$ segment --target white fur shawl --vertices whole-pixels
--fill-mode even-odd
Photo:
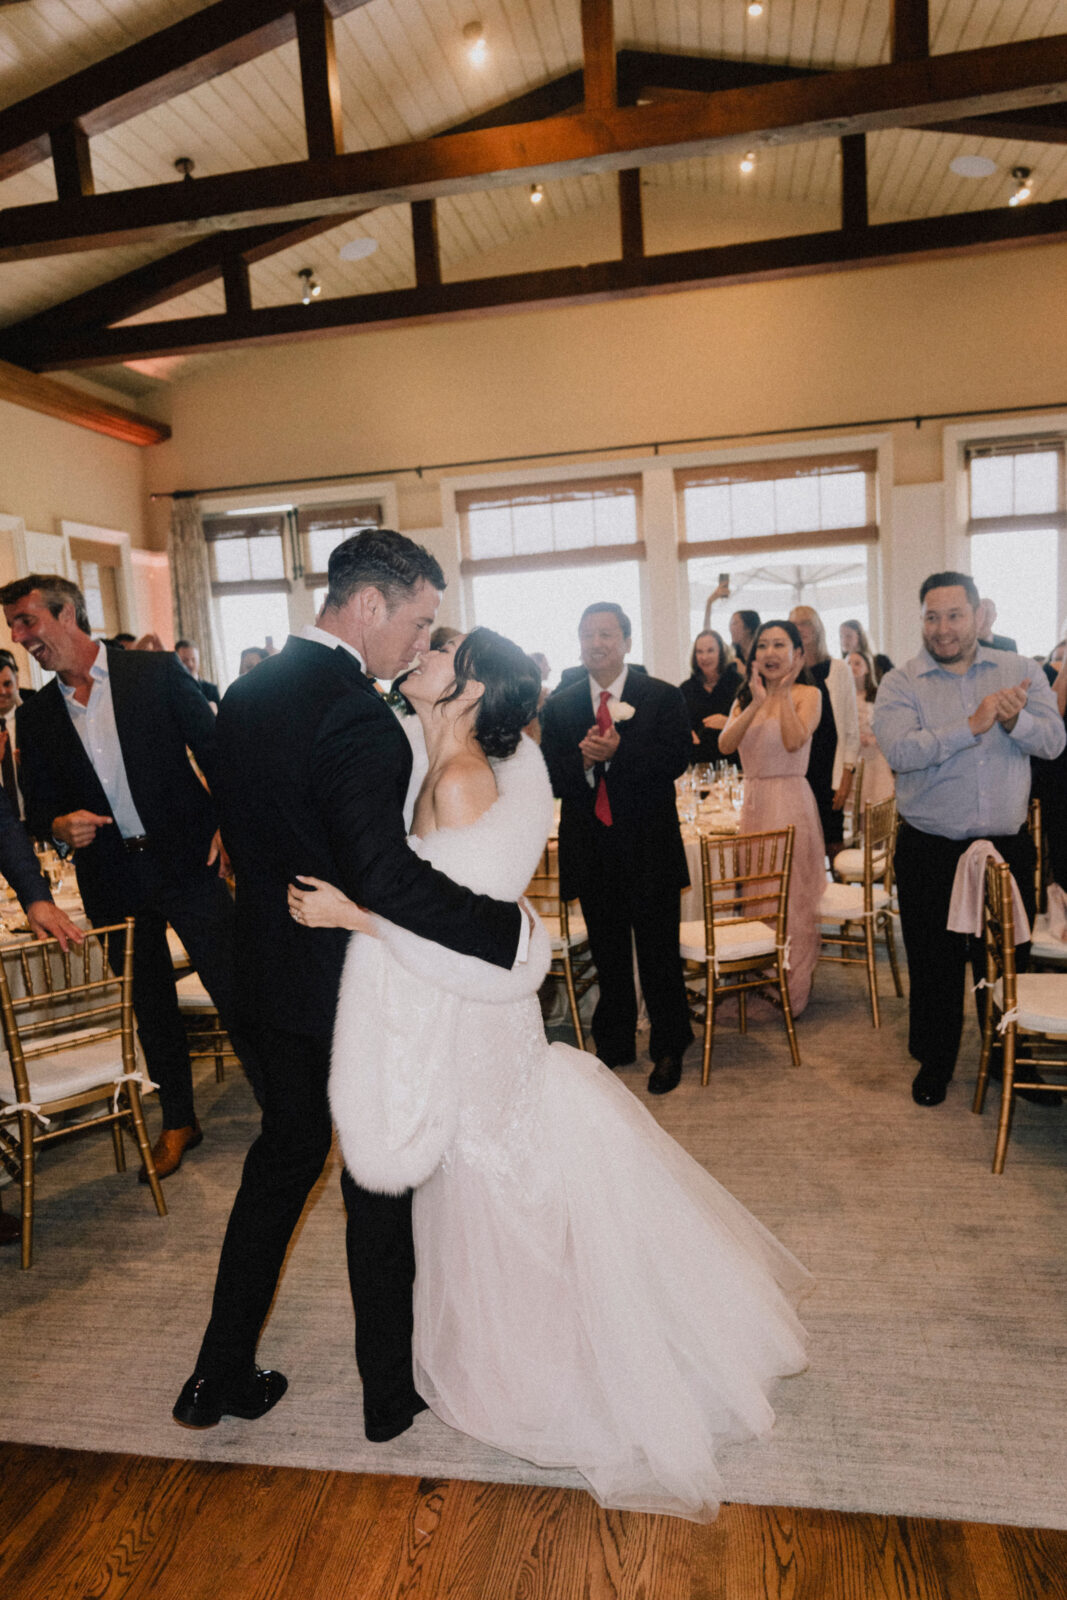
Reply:
[[[394,1194],[426,1181],[455,1137],[461,1064],[460,1016],[464,1002],[504,1004],[535,993],[551,960],[548,937],[538,921],[526,961],[507,970],[456,953],[378,918],[379,939],[356,934],[349,942],[336,1015],[329,1093],[346,1165],[365,1189]],[[496,802],[470,828],[441,830],[411,846],[433,865],[473,890],[507,900],[519,900],[534,872],[552,822],[552,795],[540,750],[525,736],[513,757],[493,765],[499,794]]]

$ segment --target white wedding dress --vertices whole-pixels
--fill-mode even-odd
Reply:
[[[416,1385],[441,1420],[485,1443],[545,1467],[578,1469],[601,1505],[711,1520],[723,1489],[715,1458],[720,1445],[765,1434],[774,1422],[767,1394],[776,1379],[805,1368],[803,1333],[792,1305],[811,1280],[805,1269],[656,1123],[637,1098],[591,1055],[546,1041],[536,994],[549,954],[543,930],[534,935],[529,962],[506,973],[381,923],[382,940],[356,935],[350,942],[335,1031],[331,1099],[347,1164],[361,1184],[388,1192],[414,1185]],[[494,766],[500,798],[474,825],[412,841],[413,848],[458,881],[501,898],[519,898],[534,869],[552,821],[551,794],[540,751],[525,738],[515,756]]]

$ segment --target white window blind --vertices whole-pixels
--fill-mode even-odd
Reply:
[[[345,539],[368,527],[380,527],[382,523],[382,507],[376,500],[300,508],[296,515],[305,580],[309,583],[322,582],[327,572],[329,557],[334,548]]]
[[[637,475],[569,481],[553,486],[522,486],[458,492],[456,502],[461,528],[462,572],[474,575],[610,563],[645,558],[645,542],[640,538],[641,478]]]
[[[992,532],[1023,532],[1067,528],[1067,506],[1065,502],[1065,450],[1063,437],[1045,436],[1023,440],[977,443],[967,448],[970,513],[966,529],[969,534]]]
[[[842,454],[760,461],[683,469],[675,474],[683,526],[679,555],[683,559],[704,556],[749,556],[757,553],[876,542],[879,535],[877,512],[876,452],[861,451]]]

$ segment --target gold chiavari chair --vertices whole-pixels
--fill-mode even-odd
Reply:
[[[863,866],[859,882],[828,882],[818,912],[826,942],[839,947],[839,955],[824,951],[819,960],[842,964],[865,965],[873,1027],[880,1028],[875,939],[879,933],[884,939],[897,997],[903,994],[895,943],[892,901],[893,857],[898,822],[894,798],[864,808],[862,851]],[[845,954],[850,949],[861,953]]]
[[[1035,901],[1037,912],[1032,930],[1030,950],[1030,970],[1060,972],[1067,968],[1067,944],[1052,931],[1049,902],[1048,864],[1042,820],[1041,801],[1035,798],[1030,801],[1028,812],[1028,828],[1035,847]]]
[[[1067,1073],[1067,1056],[1019,1052],[1020,1034],[1035,1039],[1035,1050],[1041,1048],[1040,1042],[1067,1037],[1067,974],[1016,972],[1015,935],[1011,872],[1007,863],[988,861],[986,865],[984,936],[986,959],[986,1005],[980,1062],[972,1111],[982,1114],[993,1046],[994,1027],[1001,1036],[1003,1049],[1001,1101],[992,1171],[995,1175],[1003,1172],[1016,1090],[1044,1090],[1048,1085],[1026,1075],[1025,1068],[1052,1070],[1057,1076]]]
[[[222,1026],[215,1004],[199,976],[192,968],[188,954],[174,930],[168,926],[167,937],[176,976],[176,990],[179,1007],[188,1038],[190,1061],[210,1060],[214,1063],[216,1082],[225,1080],[225,1063],[227,1059],[236,1061],[237,1057],[227,1032]]]
[[[111,1129],[116,1170],[125,1171],[124,1127],[135,1137],[159,1215],[167,1214],[142,1110],[141,1089],[148,1084],[136,1063],[132,998],[133,920],[89,931],[83,944],[63,953],[56,939],[0,947],[0,1009],[8,1059],[0,1064],[0,1160],[20,1180],[22,1268],[32,1265],[36,1150],[89,1127]],[[109,961],[120,939],[126,940],[119,972],[112,972]],[[52,1119],[61,1116],[63,1124],[51,1127]]]
[[[585,924],[575,902],[569,903],[560,895],[557,843],[551,838],[546,845],[540,864],[526,891],[527,897],[538,912],[550,937],[552,956],[548,977],[560,980],[565,987],[572,1024],[579,1049],[585,1049],[579,1006],[581,998],[598,980],[590,949]]]
[[[780,1003],[794,1066],[801,1064],[787,986],[787,909],[795,828],[786,829],[750,835],[703,837],[701,841],[703,921],[682,923],[679,948],[686,963],[691,1016],[703,1027],[702,1085],[708,1085],[714,1037],[715,1007],[732,994],[738,998],[740,1032],[747,1032],[747,996],[753,990],[771,990]],[[703,988],[689,987],[702,979]]]
[[[859,845],[861,836],[863,815],[862,804],[865,764],[864,760],[860,759],[855,767],[849,799],[849,815],[845,842],[847,847],[855,847]]]

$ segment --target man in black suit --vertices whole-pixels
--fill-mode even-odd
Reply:
[[[300,927],[287,910],[288,885],[305,874],[338,884],[353,900],[438,943],[507,968],[523,955],[528,929],[519,908],[470,893],[423,862],[407,845],[402,810],[412,764],[411,745],[373,679],[395,679],[427,645],[444,581],[439,565],[425,550],[390,530],[367,530],[339,544],[330,557],[327,599],[315,625],[230,686],[218,718],[221,757],[217,791],[237,885],[239,993],[255,1029],[264,1082],[262,1131],[249,1151],[222,1250],[210,1320],[194,1371],[174,1408],[175,1420],[193,1427],[213,1426],[223,1414],[258,1418],[282,1397],[287,1380],[254,1366],[256,1344],[280,1275],[289,1240],[330,1151],[332,1129],[327,1094],[331,1036],[347,936],[343,930]],[[345,1170],[341,1180],[347,1212],[347,1250],[367,1437],[380,1442],[399,1435],[425,1406],[413,1383],[411,1349],[414,1265],[410,1197],[368,1193]]]
[[[199,675],[199,648],[188,639],[179,639],[175,646],[175,654],[189,674],[193,678],[204,697],[217,711],[220,703],[220,696],[217,686],[210,681],[201,679]]]
[[[52,575],[33,574],[0,588],[0,598],[13,637],[55,678],[17,712],[22,785],[29,832],[76,853],[75,864],[85,912],[96,926],[135,916],[133,1002],[148,1071],[158,1086],[164,1127],[153,1150],[158,1175],[168,1177],[203,1137],[195,1114],[188,1044],[178,1004],[166,925],[173,925],[246,1066],[252,1069],[243,1040],[234,1036],[233,903],[220,876],[227,865],[220,851],[214,802],[188,759],[191,749],[209,785],[215,774],[215,717],[191,678],[171,653],[107,650],[91,637],[83,596],[74,584]]]
[[[674,781],[687,767],[691,749],[690,719],[678,688],[625,666],[632,633],[627,615],[614,603],[597,603],[586,609],[578,629],[584,670],[583,679],[549,697],[543,712],[542,750],[556,795],[562,800],[559,836],[561,894],[579,898],[601,989],[591,1025],[598,1055],[612,1068],[634,1061],[637,1009],[631,949],[632,937],[650,1023],[650,1053],[655,1067],[647,1083],[651,1093],[665,1093],[678,1085],[683,1054],[692,1036],[679,951],[680,892],[690,882],[676,810]]]

